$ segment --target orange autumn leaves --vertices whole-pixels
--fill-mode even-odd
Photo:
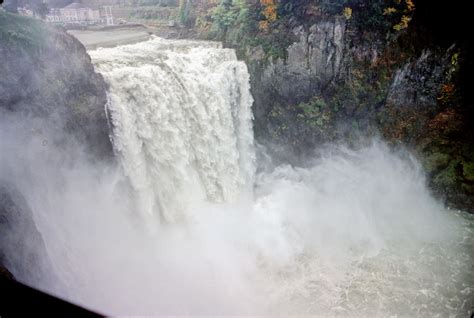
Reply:
[[[269,26],[272,22],[276,21],[278,16],[277,11],[277,5],[274,0],[260,0],[260,4],[261,4],[263,9],[262,13],[265,19],[259,22],[259,27],[261,31],[268,32],[269,30]]]
[[[414,0],[404,0],[402,3],[402,0],[394,0],[397,5],[402,7],[401,9],[402,15],[400,19],[399,23],[395,24],[393,27],[394,30],[399,31],[407,28],[412,18],[411,16],[413,12],[415,9],[415,5],[413,1]],[[388,16],[391,15],[396,14],[399,10],[393,7],[388,7],[384,9],[383,14]]]

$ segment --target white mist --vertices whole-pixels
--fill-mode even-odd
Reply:
[[[250,107],[252,103],[245,64],[237,61],[234,52],[212,43],[154,40],[144,43],[90,52],[94,62],[110,86],[110,108],[114,129],[113,141],[120,163],[119,168],[89,163],[76,143],[61,149],[43,145],[44,136],[21,140],[21,124],[2,124],[2,162],[2,176],[15,182],[32,208],[37,226],[43,237],[55,275],[39,281],[26,281],[84,306],[109,315],[160,315],[301,314],[374,316],[409,315],[435,316],[463,315],[472,307],[473,277],[473,218],[446,211],[427,191],[423,170],[407,152],[395,152],[382,142],[373,141],[355,151],[343,146],[329,146],[305,168],[269,165],[256,176]]]

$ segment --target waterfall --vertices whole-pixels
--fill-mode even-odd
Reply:
[[[134,45],[93,51],[91,55],[97,69],[109,84],[109,109],[113,126],[113,142],[125,172],[135,192],[139,211],[144,215],[152,215],[159,212],[165,221],[172,222],[184,218],[188,207],[204,200],[215,202],[234,202],[240,197],[250,195],[254,172],[254,155],[251,106],[253,102],[250,92],[248,71],[245,64],[237,60],[234,50],[223,49],[221,43],[211,42],[173,41],[156,38],[150,41]]]
[[[407,150],[391,148],[380,140],[364,140],[350,147],[336,144],[327,145],[306,161],[304,167],[286,164],[274,165],[261,146],[257,162],[254,148],[249,77],[245,64],[237,60],[233,50],[224,49],[217,43],[153,39],[147,42],[89,52],[96,68],[108,82],[108,109],[114,146],[119,162],[92,162],[81,142],[61,131],[65,143],[43,143],[59,134],[44,121],[33,121],[17,115],[0,118],[0,178],[13,185],[30,209],[35,224],[44,241],[43,262],[17,262],[12,274],[36,273],[18,277],[27,283],[107,315],[151,315],[188,316],[260,315],[281,316],[308,315],[331,316],[461,316],[471,311],[474,280],[474,216],[448,210],[430,194],[422,166]],[[9,244],[9,250],[23,253],[36,248],[37,234],[18,228],[7,241],[26,244]],[[30,135],[31,127],[42,127],[41,134]]]

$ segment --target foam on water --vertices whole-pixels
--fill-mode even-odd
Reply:
[[[423,172],[417,161],[406,152],[393,150],[380,141],[368,142],[356,150],[337,145],[327,146],[305,168],[286,165],[274,166],[267,162],[257,175],[254,149],[249,78],[245,65],[237,60],[234,52],[215,43],[153,39],[148,42],[91,52],[93,63],[109,84],[109,109],[113,127],[113,142],[120,163],[118,167],[88,162],[77,144],[72,143],[67,149],[42,144],[44,137],[21,138],[23,127],[10,118],[1,124],[1,176],[16,185],[32,208],[37,226],[43,237],[55,275],[45,275],[42,281],[24,281],[106,314],[302,314],[372,316],[466,316],[473,306],[474,278],[472,269],[474,244],[472,216],[445,210],[429,193]]]

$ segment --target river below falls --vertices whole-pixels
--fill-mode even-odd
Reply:
[[[108,85],[109,102],[106,106],[111,125],[111,136],[117,161],[113,163],[91,162],[78,144],[43,145],[49,129],[45,122],[42,136],[28,137],[21,127],[31,127],[25,118],[11,118],[2,124],[2,159],[3,176],[22,193],[34,216],[35,224],[43,238],[46,251],[44,257],[50,267],[26,263],[17,264],[18,268],[29,266],[40,274],[38,279],[19,277],[22,281],[101,313],[111,315],[273,315],[466,317],[473,311],[474,279],[474,216],[457,211],[450,211],[431,195],[422,166],[409,151],[392,148],[377,138],[363,140],[357,147],[334,144],[318,148],[302,167],[285,164],[274,164],[264,145],[256,145],[253,133],[252,99],[247,68],[231,49],[224,49],[219,43],[154,39],[144,42],[89,52],[97,72],[101,73]],[[34,239],[26,233],[19,233],[25,243]]]

